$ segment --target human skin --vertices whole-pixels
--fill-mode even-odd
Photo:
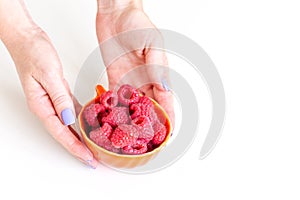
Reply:
[[[40,120],[52,136],[60,143],[74,156],[86,164],[94,168],[96,167],[98,162],[95,160],[92,154],[78,138],[73,134],[68,125],[75,121],[75,117],[70,115],[67,121],[62,119],[62,111],[67,110],[69,114],[74,115],[74,107],[69,87],[63,75],[62,65],[56,51],[47,35],[31,18],[22,0],[0,0],[0,38],[8,50],[14,62],[24,91],[29,108]]]
[[[166,55],[164,51],[157,50],[156,47],[163,49],[163,38],[155,26],[150,20],[143,10],[142,4],[142,0],[97,0],[98,4],[98,10],[96,20],[96,28],[98,40],[104,62],[107,66],[107,72],[110,89],[114,89],[123,76],[130,71],[135,69],[140,66],[144,66],[133,72],[135,73],[134,78],[129,80],[127,83],[137,86],[142,82],[147,83],[139,89],[148,96],[155,99],[167,112],[174,127],[174,119],[175,117],[173,105],[173,100],[171,92],[165,89],[161,83],[163,82],[168,83],[168,64]],[[132,49],[134,46],[139,48],[120,57],[116,60],[112,62],[109,60],[110,52],[120,49]],[[136,32],[133,39],[127,37],[123,38],[121,33],[133,31],[135,30],[143,30],[145,31]],[[150,65],[158,65],[163,66],[158,70]],[[102,45],[102,44],[108,41],[112,44]]]
[[[74,102],[67,82],[64,78],[61,61],[50,39],[44,31],[33,21],[22,0],[0,0],[0,38],[8,50],[15,64],[25,95],[29,109],[39,118],[50,134],[74,156],[84,163],[94,168],[98,165],[92,154],[78,138],[69,125],[74,122],[76,116],[69,116],[67,123],[62,116],[63,111],[67,110],[69,114],[75,115],[74,103],[76,108],[81,106]],[[120,33],[127,31],[146,28],[156,28],[143,11],[141,0],[98,0],[98,9],[96,21],[96,28],[99,44],[108,39],[115,36]],[[162,37],[149,38],[145,35],[144,37],[140,38],[142,49],[125,55],[107,67],[107,72],[109,79],[110,89],[115,86],[125,73],[137,66],[145,64],[156,64],[167,66],[167,60],[164,52],[151,50],[151,48],[157,41],[161,43]],[[154,82],[169,79],[165,73],[158,74],[148,67],[144,69],[144,73],[137,76],[142,79],[147,78],[149,83],[141,88],[141,91],[157,100],[165,109],[173,121],[174,117],[172,96],[170,92],[165,90],[162,85]],[[123,48],[130,44],[120,40],[119,45]],[[102,54],[109,49],[101,47]]]

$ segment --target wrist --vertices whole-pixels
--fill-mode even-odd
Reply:
[[[39,32],[39,28],[32,20],[28,12],[25,7],[24,2],[20,0],[0,0],[0,38],[8,49],[9,50],[20,47],[26,41],[33,37]]]
[[[142,1],[140,0],[97,0],[98,6],[98,13],[103,14],[112,13],[112,12],[125,9],[129,7],[135,8],[139,8],[142,9]]]

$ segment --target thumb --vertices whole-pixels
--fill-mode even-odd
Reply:
[[[148,76],[153,86],[152,91],[153,89],[153,95],[155,100],[164,108],[168,115],[171,121],[173,129],[175,125],[175,121],[174,102],[173,95],[171,91],[171,85],[169,75],[169,69],[167,57],[163,49],[150,49],[147,53],[146,55],[147,71]]]
[[[74,105],[72,99],[72,97],[69,91],[70,91],[68,84],[66,84],[66,80],[61,76],[51,76],[50,78],[46,78],[44,86],[50,98],[56,112],[60,119],[64,125],[70,125],[74,123],[75,123],[75,118]]]

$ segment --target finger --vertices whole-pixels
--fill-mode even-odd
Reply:
[[[64,84],[66,88],[67,89],[69,94],[72,98],[73,103],[75,111],[76,117],[76,119],[79,114],[82,108],[82,106],[77,99],[71,92],[68,82],[64,79],[63,80]]]
[[[55,109],[55,110],[61,121],[64,125],[70,125],[74,123],[75,123],[74,106],[71,95],[70,94],[70,90],[65,80],[62,76],[57,73],[50,73],[49,75],[45,76],[44,80],[41,81],[44,88],[48,94]]]
[[[168,64],[167,57],[164,50],[160,49],[155,49],[151,48],[147,50],[146,57],[146,61],[148,78],[155,87],[163,91],[165,89],[162,84],[163,80],[167,82],[170,87],[169,73],[169,69]]]
[[[173,96],[171,90],[171,86],[169,78],[169,69],[167,59],[167,57],[164,51],[160,49],[149,49],[146,54],[147,72],[150,80],[153,85],[153,88],[152,88],[154,99],[164,108],[168,115],[171,121],[173,127],[174,129],[175,124],[175,120],[174,103]]]
[[[57,116],[53,115],[43,119],[43,122],[49,133],[61,144],[74,156],[85,164],[90,166],[94,168],[96,168],[98,164],[97,160],[93,157],[93,155],[84,145],[84,144],[79,141],[76,136],[72,133],[68,127],[63,125]]]
[[[171,121],[172,126],[174,129],[175,124],[175,120],[174,103],[173,94],[172,96],[171,90],[167,81],[163,79],[161,83],[162,84],[155,83],[157,84],[148,84],[141,87],[139,89],[143,94],[156,100],[164,109],[168,115]]]
[[[43,123],[49,133],[60,143],[73,155],[84,163],[90,166],[95,168],[97,165],[97,161],[94,159],[92,154],[84,145],[78,138],[78,134],[70,130],[68,126],[63,125],[60,120],[57,116],[52,103],[49,98],[48,95],[40,83],[39,83],[34,79],[29,79],[23,82],[24,90],[27,98],[29,107],[32,112],[38,116]]]
[[[172,127],[174,128],[175,124],[175,120],[174,103],[173,96],[171,92],[172,91],[167,91],[161,87],[162,86],[157,87],[158,84],[156,84],[153,88],[153,92],[154,98],[164,109],[168,115],[171,121]]]

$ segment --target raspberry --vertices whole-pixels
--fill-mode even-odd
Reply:
[[[99,113],[101,113],[105,111],[105,109],[103,105],[99,104],[91,104],[84,110],[83,115],[84,118],[88,125],[94,128],[97,127],[99,127],[100,124],[97,117],[98,117]]]
[[[125,146],[131,145],[135,144],[139,134],[137,129],[135,126],[131,125],[121,124],[115,129],[111,136],[111,141],[113,146],[117,148],[122,148]]]
[[[100,101],[103,106],[108,109],[115,107],[118,103],[118,97],[115,93],[111,91],[108,91],[104,93],[101,96]]]
[[[149,116],[148,116],[151,123],[153,126],[158,120],[159,122],[156,112],[153,110],[155,109],[151,110]]]
[[[135,118],[140,116],[141,114],[141,108],[139,104],[132,104],[130,107],[131,119],[135,119]]]
[[[127,124],[129,121],[129,117],[128,108],[124,107],[113,107],[109,113],[108,114],[108,115],[102,118],[102,123],[108,123],[113,127],[115,127],[121,124]]]
[[[111,142],[109,139],[110,136],[113,130],[111,126],[107,123],[104,123],[103,126],[96,129],[90,132],[90,139],[95,142],[98,146],[105,148],[105,149],[113,152],[118,153],[120,152],[120,149],[113,147]]]
[[[143,103],[142,104],[150,106],[152,109],[153,107],[153,103],[150,98],[146,96],[142,96],[140,99],[139,103]]]
[[[133,155],[142,154],[146,152],[147,152],[147,143],[146,141],[141,139],[142,140],[138,139],[135,144],[126,146],[122,148],[122,153],[125,154]]]
[[[102,117],[103,118],[108,116],[110,112],[110,110],[105,110],[105,111],[98,114],[98,121],[101,122],[102,122]],[[104,123],[102,123],[102,124],[103,124]]]
[[[97,89],[97,93],[102,95],[96,97],[92,105],[87,106],[83,112],[83,117],[85,121],[89,126],[87,129],[89,133],[89,138],[97,145],[109,151],[117,153],[122,153],[132,155],[142,154],[151,151],[159,146],[166,139],[167,130],[163,123],[161,123],[155,111],[155,106],[151,98],[139,94],[138,90],[129,85],[122,85],[116,93],[109,91],[104,92],[103,88]]]
[[[155,145],[160,145],[164,140],[166,136],[166,128],[162,123],[158,122],[156,122],[153,126],[154,134],[154,138],[153,136],[152,143]]]
[[[140,98],[139,104],[141,108],[141,114],[144,115],[149,115],[149,114],[154,108],[154,107],[153,103],[148,97],[144,96]]]
[[[95,142],[95,143],[99,145],[100,144],[101,144],[103,140],[109,138],[113,130],[111,126],[107,123],[104,123],[103,126],[93,130],[90,133],[90,139]]]
[[[119,103],[125,106],[128,106],[134,103],[136,103],[138,102],[140,98],[138,90],[127,84],[125,84],[120,87],[117,92],[119,101]]]
[[[147,151],[150,152],[155,148],[155,145],[151,142],[153,141],[151,141],[147,143]]]
[[[132,120],[132,124],[136,126],[139,132],[139,134],[138,138],[140,139],[140,138],[144,139],[149,142],[153,138],[154,134],[154,131],[151,125],[149,118],[145,116],[140,116]]]
[[[109,139],[105,139],[103,142],[101,147],[102,147],[107,150],[115,153],[121,153],[121,149],[119,148],[115,148],[112,144],[112,143]]]
[[[133,104],[130,106],[130,110],[132,114],[131,113],[131,118],[134,119],[137,117],[141,116],[145,116],[148,117],[152,125],[158,120],[157,116],[154,110],[154,106],[152,101],[148,97],[144,96],[143,95],[140,99],[139,103]]]

